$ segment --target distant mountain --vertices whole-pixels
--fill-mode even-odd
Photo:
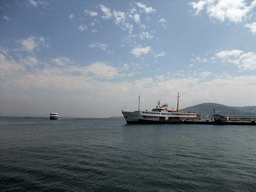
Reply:
[[[227,106],[225,105],[214,103],[204,103],[202,104],[201,104],[185,108],[180,110],[182,112],[195,112],[199,113],[201,112],[203,120],[204,119],[208,119],[212,117],[213,113],[214,109],[215,111],[215,113],[225,115],[250,115],[251,112],[251,115],[256,115],[256,106],[240,107]]]

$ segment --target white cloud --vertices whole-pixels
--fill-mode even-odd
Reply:
[[[39,5],[43,5],[44,6],[49,4],[47,2],[38,0],[39,1],[33,0],[29,0],[30,3],[35,7],[37,7]]]
[[[82,32],[88,30],[88,29],[87,25],[81,25],[77,28]]]
[[[250,29],[252,33],[255,33],[256,35],[256,22],[252,22],[254,23],[244,25],[244,27],[246,27]]]
[[[146,13],[150,13],[156,11],[154,8],[150,7],[145,7],[147,6],[141,3],[137,3],[137,6],[143,9]]]
[[[250,52],[249,53],[245,53],[241,55],[240,59],[241,61],[241,65],[239,67],[240,69],[245,70],[256,70],[256,53]]]
[[[66,68],[67,65],[74,64],[74,62],[73,62],[69,59],[65,57],[61,57],[59,58],[55,58],[51,60],[57,65],[60,66],[65,66]]]
[[[207,14],[208,12],[210,18],[218,19],[219,20],[223,22],[227,19],[233,22],[238,23],[236,22],[241,22],[247,15],[256,5],[256,1],[253,1],[250,6],[247,6],[244,0],[235,0],[237,1],[231,0],[221,0],[217,1],[213,0],[201,0],[197,2],[198,3],[194,2],[190,3],[192,7],[196,10],[196,14],[199,14],[206,6]]]
[[[211,75],[212,73],[213,72],[205,71],[204,72],[200,72],[200,76],[203,78],[205,78]]]
[[[138,57],[143,54],[147,54],[151,49],[151,48],[149,45],[148,47],[140,48],[134,48],[131,52],[134,56]]]
[[[165,29],[166,27],[165,23],[168,22],[164,19],[162,17],[159,21],[163,27],[164,25]]]
[[[98,13],[96,12],[91,12],[90,15],[91,16],[93,17],[98,16]]]
[[[109,8],[105,7],[104,5],[100,5],[102,12],[106,13],[105,14],[105,15],[101,17],[105,19],[110,19],[112,15],[112,14]]]
[[[74,18],[74,14],[70,14],[69,18],[72,19]]]
[[[232,106],[239,106],[252,105],[254,102],[256,86],[256,76],[240,76],[234,77],[228,76],[205,81],[204,79],[212,75],[206,71],[199,73],[199,77],[177,78],[171,78],[164,76],[146,78],[142,78],[135,81],[122,80],[122,78],[115,81],[116,77],[123,77],[118,73],[119,70],[105,63],[94,63],[85,67],[80,67],[77,65],[72,65],[68,67],[56,65],[55,66],[45,65],[37,68],[33,72],[27,70],[25,66],[11,58],[2,51],[0,54],[0,77],[1,81],[0,88],[3,95],[0,99],[2,110],[7,115],[14,115],[12,114],[25,115],[20,111],[30,111],[27,115],[38,114],[45,116],[53,107],[62,112],[62,116],[78,116],[82,114],[88,117],[105,117],[120,114],[120,109],[124,106],[133,110],[137,108],[137,99],[136,95],[141,95],[142,103],[141,109],[150,109],[154,107],[154,103],[161,99],[161,102],[167,102],[171,108],[176,105],[176,93],[179,91],[181,95],[180,102],[181,108],[206,102],[214,102]],[[253,58],[254,53],[242,53],[236,57],[240,57],[244,61],[248,58]],[[126,77],[132,77],[135,73],[131,72]],[[60,60],[71,61],[67,58],[60,58]],[[31,57],[31,62],[38,60]],[[128,65],[124,65],[123,67],[128,70]],[[81,73],[78,75],[72,75],[76,72]],[[30,110],[23,109],[30,106]],[[13,89],[17,91],[13,95]],[[51,85],[54,81],[54,86]]]
[[[10,19],[8,16],[4,16],[3,19],[7,20],[11,20]]]
[[[104,63],[95,63],[85,68],[87,73],[91,73],[95,76],[99,78],[102,78],[111,79],[117,76],[118,74],[116,69],[115,68],[108,65]]]
[[[133,18],[134,16],[134,21],[138,23],[140,22],[140,15],[136,13],[137,14],[134,14]]]
[[[159,22],[164,23],[166,22],[166,20],[162,18],[159,20]]]
[[[138,10],[136,8],[132,8],[130,11],[130,14],[132,14],[136,12]]]
[[[22,63],[26,66],[32,67],[36,66],[39,62],[37,58],[29,56],[25,59],[21,59],[21,63]]]
[[[116,11],[114,10],[113,14],[116,20],[115,21],[116,25],[117,24],[121,23],[119,22],[124,23],[125,19],[125,13],[123,12]]]
[[[20,43],[22,44],[23,48],[24,48],[29,51],[33,51],[37,46],[37,44],[34,37],[29,37],[29,38],[21,40]]]
[[[18,42],[22,45],[23,50],[29,51],[31,52],[33,51],[41,45],[46,46],[44,47],[48,47],[45,45],[45,43],[47,39],[46,39],[42,37],[37,37],[39,38],[35,37],[31,36],[31,37],[17,41]]]
[[[193,2],[191,3],[192,7],[196,10],[196,14],[198,14],[203,10],[205,5],[206,5],[207,1],[201,0],[197,3],[195,2]]]
[[[35,7],[39,6],[38,5],[38,3],[34,0],[29,0],[30,3]]]
[[[130,35],[132,33],[133,29],[133,25],[128,23],[126,23],[126,27],[129,31]]]
[[[147,32],[141,32],[139,35],[140,38],[143,39],[149,39],[153,38],[153,35],[151,35]]]
[[[155,59],[156,58],[160,57],[164,57],[166,54],[167,53],[163,52],[159,54],[154,54]]]
[[[239,50],[233,50],[231,51],[222,51],[216,54],[216,57],[219,58],[223,59],[223,61],[228,61],[226,62],[232,63],[238,65],[238,68],[242,70],[256,70],[256,53],[251,52],[245,53],[243,51]]]
[[[86,8],[84,11],[86,15],[91,15],[89,16],[94,17],[98,16],[98,13],[90,10],[86,10]]]
[[[129,69],[129,65],[128,64],[124,64],[123,70],[128,70]]]
[[[131,73],[130,73],[126,76],[131,77],[135,75],[135,73],[133,72]]]
[[[89,45],[90,48],[94,48],[97,47],[102,49],[103,50],[107,50],[105,49],[109,46],[107,44],[103,43],[94,43]]]
[[[234,50],[230,51],[222,51],[216,54],[216,56],[224,59],[225,58],[230,57],[234,56],[232,57],[237,57],[244,51],[238,50]]]

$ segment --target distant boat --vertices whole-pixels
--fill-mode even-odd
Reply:
[[[58,118],[58,113],[50,113],[50,120],[57,120]]]

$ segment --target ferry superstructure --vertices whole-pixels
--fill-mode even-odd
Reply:
[[[57,120],[58,118],[58,113],[50,113],[50,118],[49,116],[50,120]]]
[[[138,111],[126,111],[122,108],[122,113],[128,125],[129,124],[149,124],[170,123],[180,123],[188,121],[197,121],[201,119],[201,114],[198,114],[194,112],[188,112],[184,113],[179,111],[178,106],[179,108],[179,92],[178,94],[177,105],[177,109],[176,111],[168,109],[168,105],[166,104],[161,106],[159,101],[157,106],[150,111],[140,111],[140,95],[139,98]]]

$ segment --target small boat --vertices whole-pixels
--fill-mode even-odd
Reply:
[[[57,120],[58,118],[58,113],[50,113],[50,120]]]

